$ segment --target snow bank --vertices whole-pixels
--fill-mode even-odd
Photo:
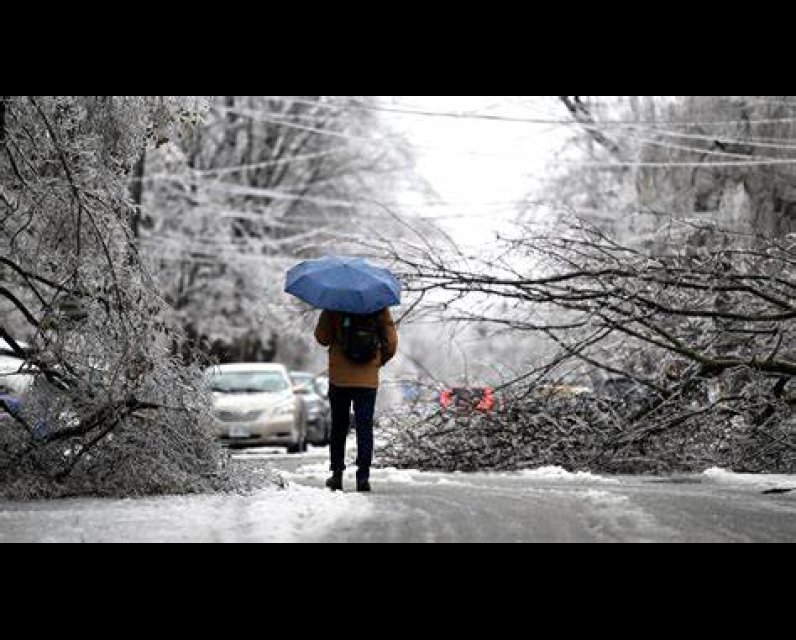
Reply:
[[[444,475],[432,472],[423,472],[413,469],[401,469],[393,467],[386,467],[378,470],[379,478],[388,482],[404,484],[426,484],[438,482]]]
[[[499,478],[512,479],[523,478],[546,481],[586,482],[591,483],[620,484],[619,480],[604,477],[586,472],[570,472],[558,466],[547,466],[534,469],[506,472],[431,472],[387,467],[379,470],[379,477],[387,481],[420,484],[453,484],[460,485],[469,484],[474,479],[495,479]]]
[[[778,474],[760,474],[738,473],[715,467],[704,470],[703,475],[715,482],[725,484],[730,484],[738,486],[751,486],[762,489],[792,489],[796,490],[796,475]]]
[[[541,468],[507,472],[494,472],[490,471],[478,472],[445,472],[425,471],[392,467],[380,467],[372,469],[372,478],[374,482],[421,486],[436,485],[466,486],[475,487],[478,480],[513,479],[530,479],[545,482],[551,481],[572,483],[607,484],[621,484],[620,480],[605,477],[585,472],[570,472],[558,466],[546,466]],[[329,476],[328,463],[312,463],[300,466],[293,472],[280,472],[282,476],[295,482],[310,480],[317,482],[324,480]],[[354,483],[356,469],[350,466],[344,474],[344,483]]]
[[[409,484],[424,484],[437,483],[453,475],[407,469],[400,469],[392,467],[372,468],[371,479],[378,482]],[[304,479],[317,481],[328,478],[330,472],[327,464],[307,464],[300,467],[294,472],[281,472],[282,476],[297,481]],[[349,467],[344,474],[344,484],[355,482],[356,467]]]
[[[509,475],[542,480],[568,481],[581,482],[615,484],[620,484],[619,480],[605,477],[586,472],[570,472],[558,466],[546,466],[541,468],[523,470]]]

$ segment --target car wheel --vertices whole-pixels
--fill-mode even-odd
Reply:
[[[302,452],[302,444],[303,443],[299,442],[293,445],[289,445],[287,448],[287,453],[290,454],[297,454]]]
[[[294,444],[289,446],[287,450],[289,454],[295,454],[307,452],[308,443],[306,431],[300,435],[300,439]]]
[[[299,433],[298,440],[293,444],[288,446],[287,451],[290,454],[297,454],[306,451],[306,422],[303,414],[298,414],[298,420],[296,424]]]

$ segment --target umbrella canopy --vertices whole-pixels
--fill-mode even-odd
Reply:
[[[389,270],[372,265],[362,258],[354,258],[330,256],[303,262],[290,270],[287,275],[285,291],[320,309],[358,314],[371,314],[388,307],[400,304],[401,294],[401,284]]]

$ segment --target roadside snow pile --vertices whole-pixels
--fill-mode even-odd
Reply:
[[[373,481],[383,484],[408,485],[421,486],[440,485],[473,487],[473,478],[510,480],[524,478],[545,482],[555,482],[599,484],[619,484],[618,480],[580,471],[572,472],[557,466],[552,466],[508,472],[496,472],[486,471],[481,473],[424,471],[416,469],[378,466],[373,468],[371,476]],[[319,484],[329,476],[328,465],[322,464],[305,464],[293,472],[280,471],[280,476],[286,480],[295,482],[308,481]],[[344,487],[353,487],[355,482],[355,468],[351,467],[344,474]]]
[[[547,466],[538,468],[504,472],[485,471],[481,472],[434,472],[390,467],[378,470],[379,478],[391,482],[411,484],[431,484],[465,486],[472,487],[472,478],[512,480],[522,478],[542,482],[554,482],[600,484],[620,484],[620,480],[605,477],[582,471],[571,472],[559,466]]]
[[[764,490],[777,489],[784,489],[796,491],[796,475],[788,474],[759,474],[737,473],[716,467],[712,467],[704,471],[702,475],[719,484],[750,486]]]
[[[587,482],[591,484],[597,482],[613,484],[619,484],[618,480],[603,477],[587,472],[579,471],[575,472],[571,472],[558,466],[548,466],[535,469],[527,469],[516,473],[521,477],[531,478],[541,480],[567,481],[576,482]]]
[[[409,484],[435,484],[443,481],[443,477],[439,474],[410,469],[400,469],[392,467],[387,468],[379,467],[372,470],[372,479],[382,483]],[[300,467],[294,472],[280,472],[281,476],[288,480],[298,481],[307,480],[320,483],[330,476],[328,464],[320,464],[307,464]],[[344,472],[344,487],[353,487],[355,483],[356,468],[352,465]]]
[[[439,482],[442,478],[437,474],[425,472],[414,469],[401,469],[393,467],[386,467],[378,469],[379,478],[387,482],[399,484],[426,484]]]

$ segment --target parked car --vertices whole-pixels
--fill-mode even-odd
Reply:
[[[215,431],[224,442],[233,446],[285,446],[290,454],[306,451],[307,436],[305,423],[302,417],[302,400],[294,393],[292,383],[286,367],[280,364],[223,364],[209,369],[207,373],[214,398]]]
[[[496,409],[496,401],[493,389],[489,387],[456,387],[442,391],[439,396],[439,404],[446,414],[458,416],[467,416],[477,412],[488,413]]]
[[[16,396],[24,395],[30,388],[33,382],[33,378],[31,371],[25,363],[10,347],[4,340],[0,339],[0,388],[5,389],[9,393]],[[23,343],[18,343],[23,349],[28,346]]]
[[[324,446],[329,443],[331,432],[331,408],[328,398],[328,388],[325,394],[323,383],[319,383],[313,374],[305,372],[293,371],[290,375],[293,383],[295,392],[301,400],[303,405],[303,415],[307,425],[307,441],[313,445]]]

